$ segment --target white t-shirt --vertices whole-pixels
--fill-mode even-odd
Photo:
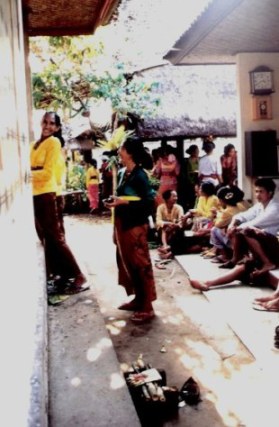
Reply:
[[[212,154],[208,155],[205,155],[199,159],[199,176],[203,175],[201,182],[210,182],[214,184],[214,185],[218,185],[219,182],[217,178],[214,178],[209,175],[215,174],[216,175],[221,175],[222,171],[220,159],[216,157]]]

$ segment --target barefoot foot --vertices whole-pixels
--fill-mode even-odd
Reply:
[[[201,291],[207,291],[209,288],[207,284],[207,282],[200,281],[194,280],[190,280],[190,283],[192,287]]]
[[[258,277],[263,274],[266,273],[271,270],[273,270],[277,267],[275,265],[270,263],[271,264],[264,264],[261,269],[256,269],[253,273],[252,271],[251,276],[254,280],[254,278]]]

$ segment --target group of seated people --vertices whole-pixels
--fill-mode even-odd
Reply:
[[[177,202],[177,193],[173,190],[167,190],[162,194],[164,201],[157,207],[156,216],[156,224],[160,240],[162,245],[157,249],[163,258],[169,258],[173,255],[192,252],[201,252],[204,247],[213,246],[218,246],[217,239],[217,235],[225,233],[226,228],[234,214],[247,208],[247,204],[243,201],[244,193],[236,186],[223,186],[216,188],[214,184],[210,182],[204,182],[196,186],[196,202],[194,208],[184,213],[183,209]],[[217,256],[220,248],[214,250],[210,249],[211,253]],[[212,243],[214,238],[214,244]]]
[[[271,178],[259,178],[254,182],[256,203],[251,206],[244,201],[244,192],[236,186],[225,186],[217,188],[211,183],[205,182],[200,184],[197,190],[198,194],[196,206],[184,214],[182,207],[177,204],[177,195],[175,191],[168,190],[163,193],[164,203],[158,206],[156,214],[156,223],[161,241],[161,245],[158,249],[161,259],[170,258],[174,255],[192,252],[200,252],[205,258],[211,258],[212,262],[220,263],[219,268],[230,269],[224,275],[213,280],[202,281],[190,279],[192,287],[203,291],[238,280],[248,284],[264,284],[267,280],[267,272],[279,267],[279,203],[274,198],[276,183]],[[279,286],[276,286],[276,290],[271,296],[255,299],[254,308],[272,311],[279,311]]]

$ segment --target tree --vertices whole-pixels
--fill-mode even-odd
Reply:
[[[141,118],[152,115],[159,103],[159,97],[151,91],[157,86],[156,82],[148,82],[138,77],[136,73],[132,75],[125,72],[125,67],[123,63],[116,62],[112,65],[106,61],[104,44],[93,36],[81,36],[77,37],[38,37],[30,40],[31,64],[37,61],[38,69],[32,73],[34,107],[42,109],[63,110],[65,117],[71,118],[89,109],[92,99],[110,99],[113,111],[117,112],[119,116],[125,116],[129,113],[135,113]]]

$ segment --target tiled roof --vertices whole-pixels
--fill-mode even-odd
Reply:
[[[236,54],[242,52],[279,52],[279,28],[278,24],[279,12],[279,4],[278,0],[234,0],[227,1],[221,0],[214,0],[200,17],[181,37],[164,57],[174,64],[213,63],[234,63]]]
[[[121,0],[84,0],[80,1],[74,0],[22,0],[23,11],[25,30],[29,36],[40,36],[38,35],[51,36],[77,35],[92,34],[98,26],[108,23]]]

